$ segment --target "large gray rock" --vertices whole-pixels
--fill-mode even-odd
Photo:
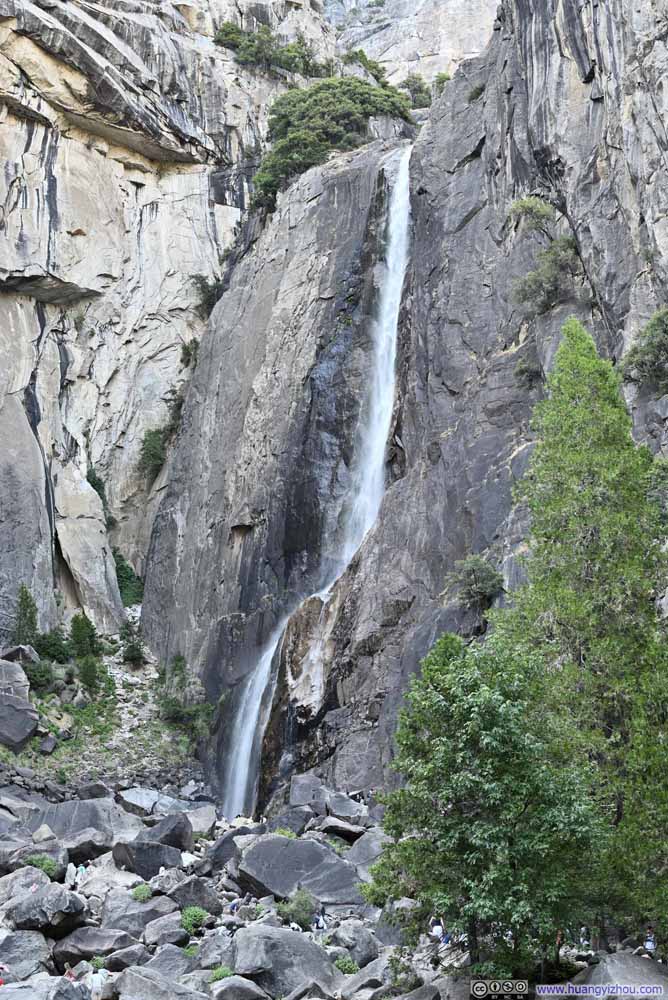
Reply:
[[[173,982],[177,982],[185,975],[194,969],[196,964],[195,960],[187,955],[183,949],[171,944],[166,944],[157,950],[155,955],[144,965],[147,970],[155,971]]]
[[[149,947],[171,944],[176,946],[188,944],[189,934],[182,928],[180,911],[176,911],[157,918],[147,924],[144,933],[145,942]]]
[[[41,933],[34,931],[10,931],[0,929],[0,963],[8,966],[13,976],[20,980],[24,980],[37,973],[46,971],[51,952],[51,948]]]
[[[223,906],[218,895],[210,882],[196,876],[191,876],[178,883],[169,892],[169,897],[182,909],[188,906],[199,906],[211,914],[218,915],[223,912]]]
[[[213,969],[223,965],[232,967],[234,962],[234,940],[231,934],[225,930],[217,930],[212,934],[207,935],[199,946],[197,960],[200,967],[204,969]]]
[[[145,902],[139,902],[133,899],[131,894],[123,890],[111,890],[104,899],[101,915],[101,926],[105,928],[115,928],[123,930],[137,939],[141,938],[148,924],[157,919],[177,910],[177,903],[165,896],[154,896]]]
[[[0,744],[14,751],[18,752],[35,734],[37,730],[39,717],[38,712],[31,703],[24,698],[6,694],[0,699]]]
[[[142,839],[129,841],[119,840],[113,846],[112,854],[117,867],[128,869],[147,881],[158,874],[161,868],[177,867],[181,865],[181,851],[173,847],[168,846]]]
[[[385,954],[368,964],[357,973],[346,978],[345,982],[341,990],[341,996],[346,1000],[350,1000],[357,993],[365,989],[375,989],[386,986],[391,983],[392,978],[389,953]]]
[[[379,944],[374,934],[360,921],[351,919],[342,922],[328,934],[328,944],[345,948],[349,953],[351,957],[361,969],[379,957]]]
[[[52,884],[50,878],[40,869],[30,866],[25,866],[0,878],[0,907],[15,898],[20,898],[29,893],[34,885],[42,889]]]
[[[91,995],[89,990],[85,985],[73,982],[65,978],[49,976],[45,978],[34,978],[29,981],[17,984],[8,984],[2,987],[3,1000],[91,1000]]]
[[[5,905],[3,912],[6,925],[16,930],[40,930],[52,936],[62,936],[82,922],[84,915],[84,902],[83,898],[57,884],[50,884],[20,897],[16,897]]]
[[[286,996],[307,981],[312,980],[319,985],[325,996],[332,996],[340,986],[342,978],[322,947],[304,935],[284,928],[276,928],[256,923],[239,930],[234,938],[235,956],[233,968],[236,974],[251,979],[273,997]]]
[[[0,838],[0,871],[13,872],[26,866],[35,858],[47,858],[53,862],[55,866],[52,878],[61,879],[65,872],[69,859],[68,851],[57,841],[48,840],[36,844],[31,840],[28,830],[25,837],[19,838],[13,827],[6,837]]]
[[[140,968],[130,968],[124,971],[116,980],[115,987],[118,993],[119,1000],[208,1000],[207,994],[173,982],[156,971],[144,966]]]
[[[151,955],[148,949],[143,945],[138,943],[112,953],[105,961],[105,966],[109,971],[116,972],[120,972],[130,967],[144,965],[149,961]]]
[[[385,845],[391,842],[391,838],[386,835],[382,830],[375,828],[368,831],[352,845],[346,855],[346,860],[356,867],[360,878],[366,882],[371,881],[370,869],[380,858]]]
[[[28,700],[29,690],[29,683],[26,675],[19,662],[11,662],[0,658],[0,695],[12,695],[23,700]],[[18,648],[28,648],[30,647],[15,647]]]
[[[183,812],[167,816],[142,834],[142,839],[162,844],[176,848],[180,851],[191,851],[193,846],[193,829],[189,819]]]
[[[26,819],[27,826],[33,831],[45,823],[73,856],[74,863],[85,862],[111,850],[116,840],[136,835],[143,827],[141,821],[129,815],[110,798],[94,798],[87,800],[76,799],[48,805],[36,812],[32,812]]]
[[[211,996],[218,1000],[266,1000],[267,994],[255,983],[240,976],[234,975],[213,984],[211,988]]]
[[[84,960],[88,960],[96,956],[106,957],[120,950],[135,946],[140,943],[124,931],[118,929],[91,927],[87,926],[79,928],[55,944],[53,955],[59,970],[64,971],[66,963],[73,966]]]
[[[259,838],[245,850],[239,863],[238,879],[241,885],[259,896],[272,894],[280,898],[286,898],[292,895],[299,886],[307,890],[318,902],[331,905],[363,905],[358,886],[358,876],[355,868],[324,844],[310,839],[293,839],[274,834],[268,834]]]

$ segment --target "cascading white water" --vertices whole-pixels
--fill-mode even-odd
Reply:
[[[349,491],[342,509],[341,535],[336,541],[336,558],[328,561],[327,575],[316,594],[327,602],[332,588],[343,573],[377,519],[385,489],[385,455],[394,404],[397,331],[408,252],[410,221],[410,178],[409,169],[411,146],[398,153],[399,163],[389,202],[385,268],[379,296],[378,314],[372,329],[373,347],[369,394],[361,412]],[[223,811],[228,818],[252,812],[256,798],[261,747],[271,707],[272,695],[272,665],[290,616],[287,616],[272,634],[242,692],[231,736],[224,784]],[[321,649],[314,650],[314,655],[321,656]]]

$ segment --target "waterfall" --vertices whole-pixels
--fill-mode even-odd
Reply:
[[[385,488],[385,457],[394,403],[397,330],[408,254],[410,222],[410,158],[412,146],[398,152],[398,168],[390,196],[387,231],[387,249],[376,318],[372,325],[372,367],[368,396],[362,408],[355,446],[355,456],[348,493],[342,508],[340,537],[336,539],[337,558],[329,561],[327,575],[315,595],[327,602],[334,585],[344,572],[378,517]],[[223,812],[229,818],[252,812],[256,799],[262,743],[273,700],[273,663],[281,644],[290,614],[275,629],[263,650],[255,670],[246,681],[237,710],[230,741],[224,781]],[[309,653],[311,659],[322,656],[323,643],[316,641]]]

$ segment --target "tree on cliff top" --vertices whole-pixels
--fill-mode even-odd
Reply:
[[[398,726],[396,768],[406,781],[404,787],[388,795],[384,827],[393,839],[373,873],[374,881],[364,892],[377,906],[408,895],[420,904],[409,916],[414,932],[423,931],[430,913],[440,914],[450,930],[467,933],[474,965],[486,958],[494,975],[526,973],[532,964],[533,943],[553,941],[555,927],[581,918],[587,883],[581,864],[604,835],[598,812],[588,794],[593,782],[584,747],[578,747],[553,702],[540,657],[521,656],[496,637],[483,646],[465,647],[459,638],[443,635],[423,662],[421,675],[412,685]],[[509,929],[513,937],[511,946],[504,938]]]

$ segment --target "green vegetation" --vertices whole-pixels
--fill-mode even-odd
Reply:
[[[186,932],[191,935],[201,928],[208,917],[207,911],[200,907],[196,906],[188,906],[183,909],[181,915],[181,925]]]
[[[515,299],[537,313],[545,313],[574,294],[575,280],[582,276],[583,270],[576,240],[572,235],[555,236],[553,228],[556,223],[556,213],[550,204],[537,197],[531,196],[517,200],[511,208],[511,218],[516,222],[522,222],[527,232],[537,232],[547,239],[549,245],[537,254],[537,267],[515,283]]]
[[[446,83],[450,82],[451,78],[450,74],[446,72],[439,72],[434,79],[434,89],[436,96],[441,96],[444,90]]]
[[[235,973],[226,965],[222,965],[212,969],[209,981],[211,983],[217,982],[230,977]]]
[[[116,526],[115,518],[109,512],[105,486],[103,481],[96,471],[92,464],[88,466],[87,479],[88,482],[101,499],[107,528],[110,529]]]
[[[132,889],[131,894],[134,900],[141,903],[145,903],[152,898],[152,889],[147,883],[141,883]]]
[[[221,279],[210,280],[205,275],[194,275],[192,279],[200,295],[200,302],[197,308],[197,312],[203,320],[208,319],[214,307],[221,297],[225,289],[225,282]]]
[[[191,366],[195,367],[197,360],[199,348],[199,341],[196,337],[187,342],[183,342],[181,346],[181,364],[185,369]]]
[[[415,73],[410,73],[403,82],[398,85],[399,89],[407,91],[411,100],[411,105],[413,109],[417,109],[429,107],[432,99],[430,90],[423,77],[419,74]]]
[[[455,563],[455,572],[448,578],[447,585],[456,587],[459,592],[460,602],[466,607],[480,611],[488,609],[494,600],[503,590],[503,576],[480,555],[473,555]]]
[[[70,627],[70,645],[72,652],[75,657],[84,657],[90,655],[97,656],[100,652],[100,645],[95,626],[90,621],[84,613],[79,613],[73,616]]]
[[[131,622],[127,622],[122,626],[120,635],[123,642],[123,661],[137,667],[143,664],[145,659],[144,644],[140,628]]]
[[[378,87],[354,78],[324,80],[305,89],[294,89],[278,98],[272,106],[269,121],[272,149],[264,158],[254,180],[256,204],[274,209],[277,192],[290,180],[310,168],[324,162],[331,151],[354,149],[365,141],[368,121],[371,116],[384,114],[407,119],[411,116],[407,100],[392,87]]]
[[[199,946],[195,944],[194,944],[183,947],[183,952],[187,957],[191,958],[195,958],[197,955],[199,950]]]
[[[187,705],[172,695],[162,695],[159,699],[159,716],[165,721],[182,727],[199,739],[209,737],[214,714],[214,707],[208,703],[202,703]]]
[[[93,969],[97,971],[105,967],[105,958],[101,956],[95,956],[90,959],[90,963]]]
[[[94,698],[97,694],[100,688],[104,669],[102,663],[94,656],[90,654],[80,659],[78,663],[78,676],[83,686],[89,695]]]
[[[289,839],[297,839],[296,834],[292,830],[283,827],[279,827],[272,831],[275,835],[283,836]]]
[[[668,390],[668,308],[664,307],[655,313],[638,337],[637,341],[629,351],[624,361],[624,377],[640,382],[647,382],[656,386],[664,393]]]
[[[378,85],[383,86],[387,85],[387,79],[385,70],[380,63],[369,58],[363,49],[352,50],[345,54],[342,61],[346,64],[357,64],[363,67],[375,80]]]
[[[299,888],[288,901],[282,901],[277,904],[277,911],[280,917],[288,923],[294,922],[305,931],[310,929],[313,922],[316,906],[315,901],[308,891]]]
[[[242,65],[252,65],[267,72],[279,68],[308,77],[321,77],[330,74],[333,68],[331,64],[325,65],[319,63],[309,42],[300,34],[293,42],[283,43],[273,34],[269,27],[262,25],[255,31],[245,31],[235,23],[227,21],[222,24],[215,37],[217,43],[233,52],[235,60]]]
[[[58,871],[58,865],[53,859],[46,855],[40,854],[32,855],[25,858],[25,865],[39,869],[51,879],[55,877]]]
[[[570,737],[552,706],[541,659],[522,656],[494,637],[483,647],[466,648],[458,637],[443,636],[423,662],[421,678],[413,682],[397,732],[397,769],[408,780],[405,788],[386,797],[385,829],[394,839],[373,871],[374,882],[363,891],[376,906],[406,896],[418,897],[419,907],[410,913],[408,930],[418,935],[432,912],[442,914],[448,928],[467,933],[473,966],[481,961],[479,938],[483,929],[497,969],[519,975],[527,972],[527,953],[535,936],[546,943],[553,938],[555,928],[577,913],[587,886],[579,861],[593,850],[603,833],[595,807],[581,792],[592,783],[584,754],[574,757]],[[517,945],[514,952],[507,947],[504,935],[510,929]]]
[[[14,628],[11,641],[18,645],[33,645],[37,638],[38,631],[37,618],[37,609],[36,604],[28,588],[23,584],[19,587]]]
[[[24,672],[29,682],[32,692],[40,692],[49,690],[54,682],[55,676],[52,664],[47,660],[43,660],[38,663],[34,663],[30,662],[23,665]]]
[[[513,596],[512,605],[489,615],[494,630],[486,643],[465,647],[459,638],[444,635],[424,661],[421,678],[414,682],[399,726],[397,766],[406,784],[387,797],[386,830],[393,838],[366,893],[376,904],[409,895],[420,904],[408,917],[415,931],[430,913],[442,914],[449,929],[467,933],[475,961],[494,975],[530,973],[537,955],[553,941],[557,928],[582,923],[639,925],[648,915],[664,913],[668,898],[665,881],[655,876],[668,868],[665,828],[668,821],[668,745],[665,739],[668,674],[666,628],[655,602],[666,586],[665,515],[662,506],[668,479],[664,465],[634,443],[618,372],[598,355],[592,339],[575,318],[566,323],[544,401],[535,408],[533,427],[538,441],[517,495],[532,515],[524,584]],[[511,952],[501,934],[510,929],[515,945]]]
[[[166,460],[166,447],[167,439],[164,428],[154,428],[145,432],[142,442],[138,464],[138,470],[145,475],[150,486],[156,479]]]
[[[359,972],[359,964],[349,956],[341,956],[335,960],[334,964],[339,971],[345,975],[351,975]]]
[[[115,563],[117,580],[122,601],[125,607],[141,604],[143,597],[143,581],[137,576],[132,567],[127,561],[119,550],[116,547],[113,551],[113,555]]]
[[[61,627],[59,626],[46,633],[42,633],[37,636],[34,643],[34,648],[40,657],[62,664],[66,663],[70,658],[70,650],[68,642]]]

